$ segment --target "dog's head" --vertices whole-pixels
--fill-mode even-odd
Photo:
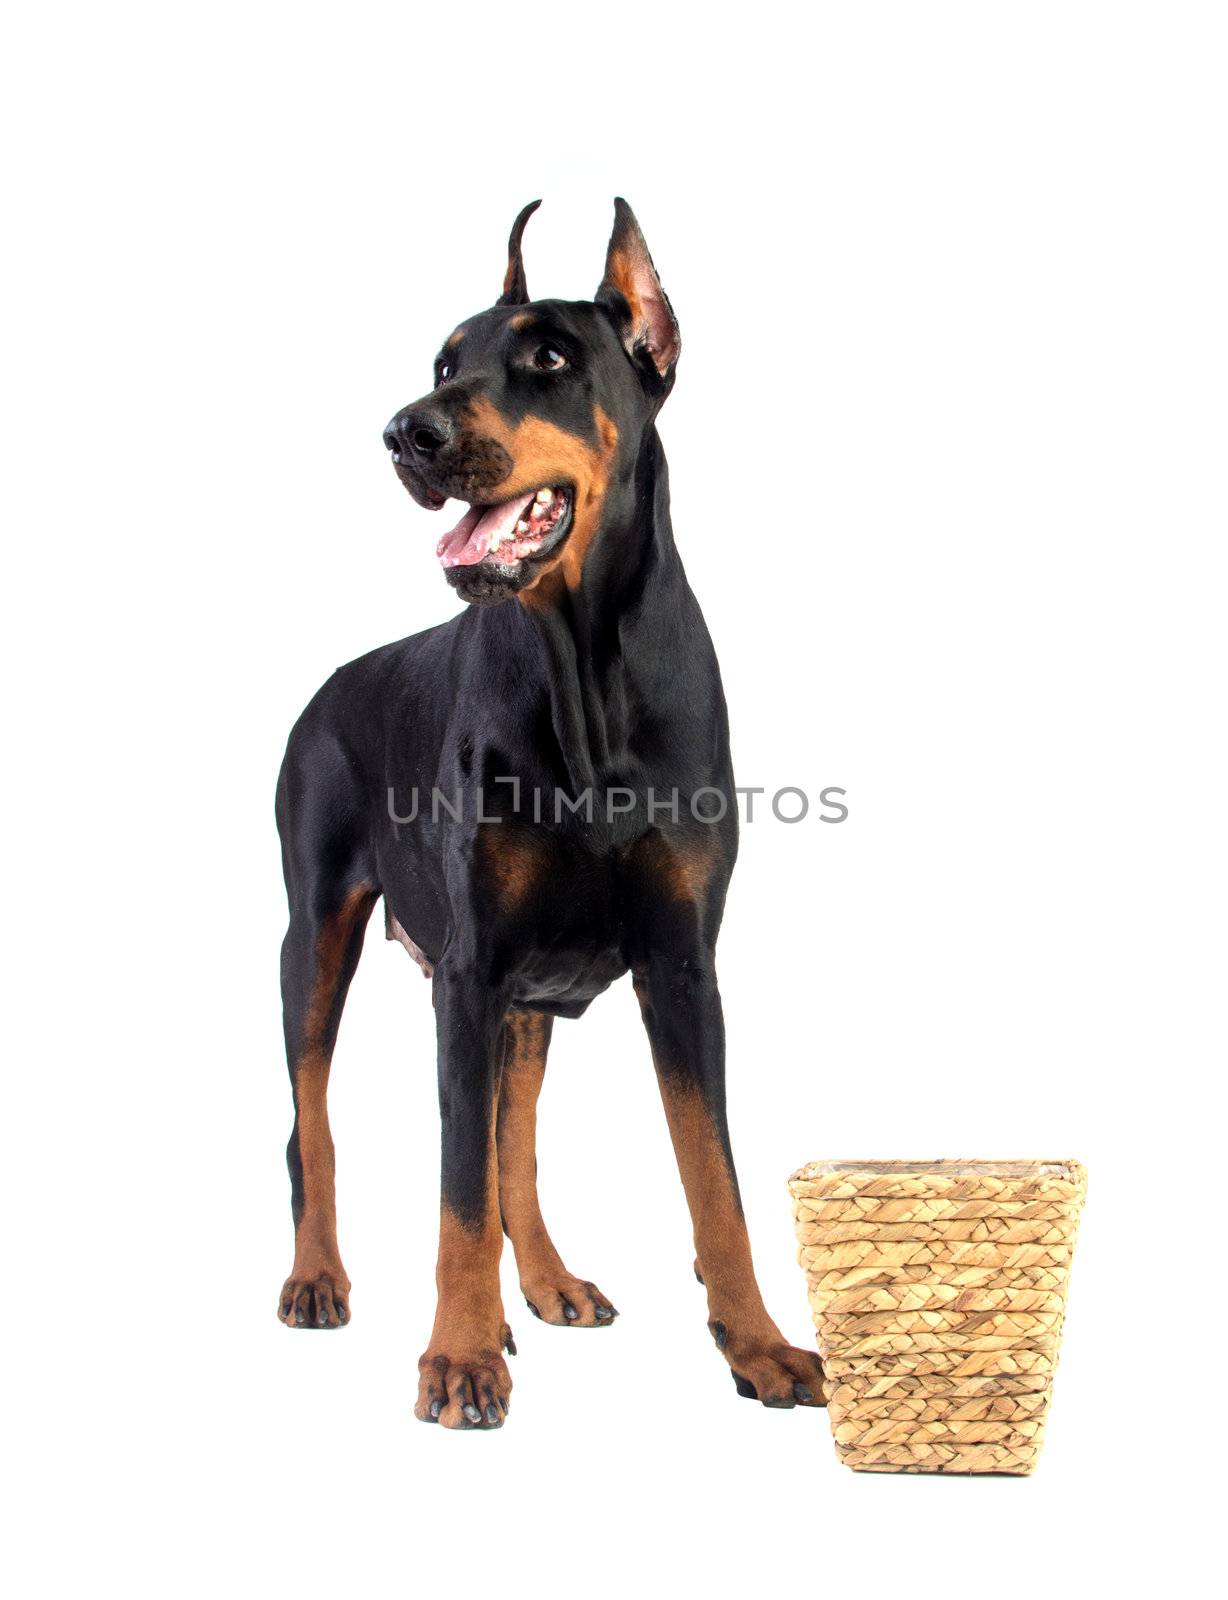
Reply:
[[[512,228],[503,294],[492,308],[464,321],[447,337],[436,359],[433,391],[395,414],[383,436],[399,478],[416,502],[435,511],[452,497],[470,505],[458,524],[438,541],[437,553],[451,585],[471,603],[490,604],[560,582],[578,587],[589,551],[600,534],[611,488],[630,469],[657,411],[672,386],[680,345],[678,327],[635,218],[626,202],[618,198],[604,277],[593,302],[530,301],[521,255],[524,225],[540,202],[525,206]]]

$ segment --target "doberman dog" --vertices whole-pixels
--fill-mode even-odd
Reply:
[[[445,576],[469,605],[455,619],[339,668],[304,711],[290,736],[276,802],[291,915],[282,954],[283,1016],[296,1119],[288,1148],[296,1247],[278,1314],[292,1328],[335,1328],[350,1320],[350,1283],[338,1250],[326,1090],[339,1021],[373,906],[383,896],[388,937],[400,940],[433,980],[442,1140],[437,1314],[420,1370],[416,1417],[452,1428],[500,1428],[512,1387],[503,1351],[515,1352],[499,1291],[502,1232],[509,1234],[529,1309],[558,1327],[611,1327],[617,1311],[602,1292],[566,1269],[544,1224],[536,1189],[535,1120],[554,1016],[575,1017],[620,976],[632,972],[694,1228],[696,1273],[707,1292],[710,1330],[742,1394],[773,1407],[822,1404],[818,1355],[788,1345],[761,1302],[740,1201],[726,1120],[724,1030],[713,955],[738,839],[725,701],[713,645],[675,547],[657,412],[674,384],[679,328],[631,209],[619,198],[603,278],[593,302],[530,301],[520,251],[531,203],[513,225],[503,293],[493,307],[458,325],[442,345],[430,394],[397,412],[383,435],[397,475],[415,501],[432,510],[457,497],[470,507],[437,547]]]

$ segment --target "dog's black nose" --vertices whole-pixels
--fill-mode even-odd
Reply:
[[[392,419],[383,436],[384,444],[396,460],[433,457],[449,440],[453,431],[451,422],[439,411],[412,410],[400,413]]]

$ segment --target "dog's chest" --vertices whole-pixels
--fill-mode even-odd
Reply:
[[[686,845],[652,830],[631,845],[596,849],[552,831],[502,825],[485,831],[477,842],[474,857],[475,912],[490,927],[496,965],[511,978],[517,1002],[577,1013],[630,967],[634,950],[644,946],[648,930],[666,917],[672,921],[702,899],[714,865],[715,836]]]
[[[626,970],[627,910],[623,871],[614,852],[593,852],[548,830],[500,827],[487,830],[478,842],[474,862],[475,911],[488,920],[496,965],[510,977],[516,1001],[576,1014]]]

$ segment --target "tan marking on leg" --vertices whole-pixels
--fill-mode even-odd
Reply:
[[[513,1244],[521,1289],[527,1302],[541,1319],[552,1324],[582,1327],[609,1325],[618,1314],[596,1285],[569,1272],[551,1238],[540,1209],[537,1184],[536,1135],[536,1107],[544,1076],[553,1019],[539,1012],[511,1012],[506,1020],[497,1127],[499,1198],[504,1229]],[[567,1306],[576,1314],[568,1317]]]
[[[498,1168],[500,1206],[504,1227],[515,1249],[523,1280],[525,1263],[539,1260],[561,1270],[562,1263],[550,1239],[539,1208],[536,1174],[536,1104],[544,1078],[547,1050],[552,1026],[550,1019],[539,1013],[510,1013],[507,1019],[497,1125]]]
[[[747,1337],[784,1341],[763,1305],[754,1270],[746,1226],[719,1133],[698,1089],[690,1081],[662,1074],[660,1080],[662,1098],[681,1177],[694,1224],[694,1240],[699,1269],[708,1292],[710,1316]]]
[[[335,1001],[347,951],[353,934],[368,918],[379,893],[370,883],[362,883],[351,889],[337,914],[323,923],[317,940],[317,977],[304,1025],[307,1048],[318,1045],[323,1039],[332,1007]]]
[[[448,1428],[500,1427],[507,1412],[512,1384],[502,1351],[514,1348],[502,1305],[499,1270],[502,1247],[495,1138],[495,1105],[491,1105],[486,1171],[486,1205],[481,1219],[474,1225],[462,1220],[445,1205],[441,1206],[436,1281],[438,1294],[436,1314],[430,1341],[419,1362],[420,1382],[415,1414],[421,1421],[437,1421]]]
[[[790,1346],[766,1310],[755,1275],[747,1230],[720,1132],[695,1082],[657,1062],[658,1078],[669,1129],[694,1228],[696,1275],[707,1291],[710,1332],[736,1377],[753,1388],[757,1399],[772,1408],[823,1403],[822,1363],[816,1353]]]
[[[303,1211],[295,1231],[295,1250],[292,1277],[301,1281],[322,1275],[339,1273],[344,1279],[337,1242],[335,1193],[335,1152],[328,1119],[327,1092],[330,1062],[321,1050],[306,1051],[296,1066],[295,1091],[299,1151],[302,1171]],[[348,1277],[343,1286],[349,1289]]]
[[[469,1344],[472,1331],[499,1333],[503,1325],[502,1306],[498,1269],[502,1246],[502,1235],[497,1216],[497,1204],[492,1204],[479,1226],[471,1228],[446,1207],[442,1207],[436,1277],[439,1298],[431,1343],[449,1348]],[[497,1176],[491,1158],[492,1200],[497,1189]]]
[[[337,1239],[335,1188],[335,1155],[326,1102],[332,1052],[326,1045],[329,1023],[352,940],[369,916],[379,892],[366,882],[352,889],[338,913],[322,925],[317,942],[317,975],[304,1023],[304,1042],[292,1075],[298,1149],[302,1175],[303,1210],[296,1225],[294,1262],[278,1306],[283,1320],[294,1321],[296,1305],[304,1304],[304,1294],[316,1301],[315,1325],[320,1325],[318,1312],[323,1309],[325,1326],[344,1319],[335,1311],[338,1298],[348,1307],[350,1283],[341,1260]]]

